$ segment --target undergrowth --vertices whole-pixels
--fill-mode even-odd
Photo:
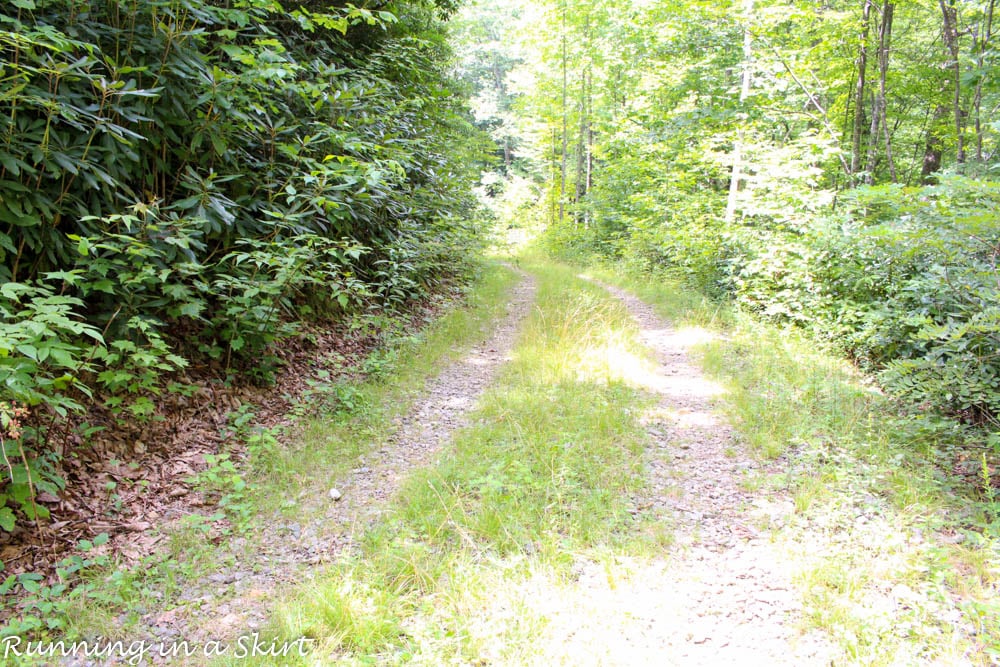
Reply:
[[[294,404],[287,425],[270,428],[255,427],[253,406],[245,405],[231,415],[227,429],[229,450],[213,455],[206,470],[187,480],[216,504],[209,512],[159,526],[162,547],[135,567],[122,567],[100,547],[108,536],[80,545],[79,552],[60,565],[58,583],[46,586],[39,574],[8,578],[0,588],[4,613],[11,617],[0,630],[0,637],[18,636],[36,641],[75,641],[97,637],[110,640],[132,640],[144,634],[143,618],[155,610],[183,612],[193,602],[185,597],[205,577],[231,566],[236,560],[251,561],[260,544],[262,526],[283,516],[304,523],[322,512],[329,481],[358,463],[358,458],[392,432],[392,419],[402,412],[440,365],[485,337],[491,322],[501,315],[516,274],[502,266],[488,265],[473,284],[439,305],[444,310],[419,331],[405,330],[402,320],[386,318],[377,324],[383,342],[351,376],[340,369],[321,371],[307,382],[308,389]],[[460,295],[463,306],[454,305]]]
[[[48,518],[46,509],[34,502],[39,492],[56,495],[63,483],[59,459],[71,450],[73,415],[107,419],[107,426],[158,420],[164,397],[191,390],[190,367],[220,380],[268,385],[282,364],[276,350],[311,324],[342,320],[372,308],[391,310],[428,297],[464,275],[482,243],[471,190],[490,149],[489,137],[474,127],[460,86],[450,76],[442,22],[455,9],[451,0],[396,2],[377,11],[347,3],[214,2],[209,0],[18,0],[0,3],[0,222],[0,450],[9,464],[0,468],[0,532]],[[23,422],[28,428],[9,430],[11,420]]]

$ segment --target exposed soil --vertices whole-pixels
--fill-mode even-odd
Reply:
[[[164,536],[151,528],[186,515],[205,512],[212,500],[195,491],[186,480],[206,467],[205,456],[229,447],[232,431],[227,427],[232,416],[242,410],[250,411],[255,423],[270,427],[284,420],[292,399],[306,387],[304,380],[324,368],[354,368],[378,342],[374,336],[352,331],[345,325],[308,331],[305,336],[286,342],[274,353],[281,367],[272,386],[225,384],[223,370],[209,366],[194,368],[174,380],[186,389],[156,397],[156,413],[145,420],[115,414],[96,403],[85,416],[65,421],[50,433],[50,447],[63,456],[60,467],[67,486],[59,495],[39,494],[38,501],[49,509],[53,520],[33,527],[21,525],[12,533],[0,532],[0,557],[6,573],[36,572],[54,578],[55,563],[74,552],[78,542],[106,532],[111,540],[93,553],[111,554],[123,564],[130,565],[157,549]],[[436,309],[426,304],[415,308],[411,316],[415,324],[431,319]],[[88,425],[94,434],[82,436]]]
[[[379,447],[365,455],[345,478],[329,480],[326,494],[302,501],[313,506],[301,514],[320,518],[302,523],[277,520],[261,528],[264,532],[249,544],[242,537],[232,541],[231,566],[202,580],[185,592],[181,608],[147,614],[142,620],[155,640],[167,642],[184,639],[194,644],[231,639],[263,627],[278,596],[311,577],[322,564],[331,562],[349,553],[366,526],[378,518],[404,478],[415,469],[433,463],[434,458],[456,429],[466,426],[469,413],[512,351],[519,326],[533,306],[535,282],[527,276],[512,290],[506,315],[498,320],[489,338],[450,365],[426,386],[417,402],[397,421],[392,433],[386,434]]]
[[[620,568],[630,573],[625,584],[610,581],[603,564],[581,564],[578,579],[567,597],[555,596],[541,609],[550,620],[547,659],[566,665],[829,665],[832,650],[820,635],[800,633],[801,604],[790,580],[789,564],[759,529],[782,521],[794,511],[791,501],[779,494],[746,491],[739,483],[763,466],[746,453],[714,403],[723,390],[707,379],[690,357],[691,346],[705,339],[705,332],[674,330],[639,299],[610,285],[603,286],[623,301],[640,328],[642,341],[654,352],[658,368],[635,379],[660,400],[645,419],[651,438],[648,497],[635,499],[642,509],[670,518],[676,542],[669,559],[651,562],[619,562]]]

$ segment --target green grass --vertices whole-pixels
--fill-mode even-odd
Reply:
[[[309,499],[325,499],[329,481],[357,464],[358,457],[382,442],[391,431],[393,418],[404,411],[440,366],[487,337],[492,322],[503,314],[509,292],[519,276],[502,265],[490,264],[464,295],[463,307],[449,306],[419,333],[402,335],[399,322],[383,319],[371,325],[391,334],[383,336],[384,345],[365,362],[368,380],[331,379],[331,374],[321,374],[311,384],[310,392],[292,412],[292,423],[283,429],[262,431],[249,427],[252,406],[234,416],[233,437],[246,440],[250,454],[249,465],[230,467],[225,459],[198,476],[199,487],[218,492],[223,501],[222,512],[228,516],[228,535],[243,537],[244,547],[234,549],[219,529],[220,523],[198,516],[160,528],[164,538],[158,553],[132,568],[119,568],[102,557],[80,573],[80,584],[73,593],[34,600],[44,606],[31,611],[53,629],[34,638],[73,640],[84,638],[133,639],[142,633],[142,617],[153,611],[184,607],[183,594],[199,579],[228,567],[237,558],[252,564],[257,548],[257,525],[274,520],[276,512],[301,522],[313,520],[324,504]]]
[[[304,636],[315,640],[315,651],[299,664],[394,664],[412,661],[430,664],[536,663],[548,621],[539,605],[571,582],[574,563],[599,562],[619,552],[659,549],[670,540],[662,532],[647,540],[628,511],[630,498],[641,491],[645,434],[637,418],[648,401],[618,373],[615,360],[626,354],[641,359],[644,353],[635,340],[635,328],[623,307],[603,290],[575,277],[570,269],[537,262],[524,262],[538,280],[537,307],[523,329],[513,358],[473,415],[473,425],[457,433],[443,464],[414,472],[399,492],[392,514],[365,534],[360,555],[331,569],[292,595],[275,616],[274,636],[285,642]]]
[[[715,332],[701,350],[704,367],[729,389],[722,405],[747,447],[773,470],[746,481],[747,490],[765,487],[787,490],[795,509],[794,521],[773,528],[772,539],[784,546],[797,566],[808,625],[827,631],[842,652],[837,664],[993,664],[1000,659],[1000,530],[975,488],[963,487],[950,473],[944,453],[961,446],[965,428],[929,415],[901,415],[897,406],[845,361],[797,331],[773,326],[702,298],[668,279],[623,274],[608,268],[593,271],[603,279],[633,290],[682,327],[707,327]],[[954,535],[965,536],[963,544],[954,544]]]
[[[579,571],[600,572],[612,589],[644,569],[640,561],[669,555],[670,527],[657,517],[632,516],[630,504],[642,494],[645,434],[640,419],[652,403],[626,372],[650,363],[624,307],[602,289],[577,277],[576,271],[529,257],[521,262],[538,280],[538,302],[522,331],[512,359],[482,398],[467,428],[456,433],[439,465],[412,472],[383,518],[359,537],[359,552],[332,566],[308,572],[276,608],[264,641],[312,640],[309,656],[219,661],[223,664],[548,664],[559,660],[557,609],[590,616],[591,628],[602,623],[601,613],[577,596],[573,582]],[[758,525],[788,555],[804,602],[803,624],[825,631],[840,650],[836,664],[989,664],[1000,656],[1000,616],[995,511],[939,465],[942,453],[961,444],[963,428],[926,415],[899,416],[896,407],[851,366],[793,330],[775,328],[702,298],[667,280],[621,275],[607,269],[591,272],[636,292],[679,326],[710,330],[700,354],[707,369],[729,389],[719,408],[727,412],[746,447],[766,463],[766,470],[740,481],[747,492],[786,492],[792,516]],[[280,434],[253,445],[255,470],[244,493],[252,518],[276,512],[308,521],[313,512],[307,498],[324,494],[328,481],[356,464],[361,454],[382,441],[394,415],[399,414],[458,345],[482,339],[483,324],[496,315],[513,275],[495,268],[478,287],[471,310],[451,312],[416,340],[405,339],[370,362],[378,376],[363,384],[319,383],[309,405],[323,406],[314,420],[303,416],[300,429]],[[79,609],[82,626],[118,623],[117,611],[125,607],[136,625],[143,594],[159,586],[169,596],[182,592],[184,581],[219,565],[221,554],[201,544],[197,527],[174,533],[168,558],[145,571],[121,575],[120,599]]]
[[[398,323],[382,323],[390,335],[384,335],[386,347],[375,351],[362,366],[369,376],[365,381],[340,380],[315,382],[299,409],[305,414],[283,438],[280,446],[269,446],[255,451],[249,480],[259,492],[254,494],[254,505],[261,511],[276,510],[308,520],[310,511],[323,511],[323,503],[311,506],[306,502],[287,503],[286,498],[325,497],[329,480],[341,477],[357,464],[360,457],[383,442],[392,429],[393,419],[404,412],[439,368],[475,344],[484,341],[490,330],[489,324],[503,313],[508,292],[517,280],[517,274],[500,265],[491,265],[466,297],[466,306],[448,311],[416,335],[398,331]]]

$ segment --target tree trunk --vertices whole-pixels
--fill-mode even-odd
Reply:
[[[944,120],[948,113],[948,109],[943,105],[938,105],[935,110],[926,130],[924,152],[921,171],[921,183],[930,185],[933,181],[932,175],[941,169],[943,150],[943,142],[937,130]]]
[[[586,74],[582,73],[580,80],[579,121],[576,149],[576,161],[574,191],[574,220],[579,223],[580,219],[578,206],[586,194],[585,172],[586,128],[587,121],[586,114]]]
[[[959,51],[958,18],[958,12],[953,0],[939,0],[939,6],[942,12],[942,35],[951,57],[949,64],[952,73],[953,83],[953,112],[956,135],[956,162],[960,165],[965,164],[966,156],[964,144],[964,115],[961,104],[961,67]]]
[[[507,106],[502,102],[507,98],[507,93],[504,78],[504,72],[500,62],[495,58],[492,65],[493,86],[499,101],[498,106],[498,110],[502,110]],[[512,161],[512,149],[510,136],[505,132],[503,140],[504,173],[509,175]]]
[[[554,180],[558,172],[558,164],[556,160],[557,154],[557,131],[553,126],[551,133],[551,154],[552,158],[551,165],[551,175]],[[555,224],[557,217],[557,208],[555,196],[550,195],[551,204],[550,209],[550,224]],[[551,188],[549,193],[552,193]]]
[[[590,130],[589,101],[589,88],[590,74],[588,66],[581,78],[580,116],[579,133],[577,151],[576,200],[577,204],[585,197],[589,189],[589,142],[588,137]]]
[[[992,23],[994,11],[995,0],[989,1],[980,33],[980,39],[977,40],[976,53],[976,61],[979,72],[974,95],[973,106],[974,123],[976,139],[976,159],[978,163],[983,163],[983,136],[981,120],[981,109],[983,85],[985,78],[985,55],[990,45],[992,34]]]
[[[735,218],[738,194],[742,177],[743,161],[743,149],[745,114],[740,113],[742,117],[738,120],[739,124],[733,150],[733,158],[729,194],[724,218],[727,223],[732,222]],[[741,84],[740,103],[741,112],[750,92],[752,57],[752,36],[749,24],[753,9],[753,0],[744,0],[743,8],[746,25],[744,26],[743,53],[744,58]]]
[[[587,13],[584,18],[584,49],[585,57],[580,78],[579,121],[579,132],[577,140],[574,209],[574,218],[578,225],[581,221],[586,225],[585,216],[581,215],[581,209],[580,204],[586,196],[588,187],[586,174],[587,164],[587,134],[590,121],[588,110],[590,64],[588,59],[591,53],[590,35],[590,17]]]
[[[876,169],[878,154],[878,140],[883,114],[883,100],[880,94],[873,95],[871,118],[871,124],[869,130],[869,138],[866,163],[865,168],[864,183],[870,185],[874,183],[874,173]]]
[[[592,117],[593,101],[592,92],[593,88],[592,73],[588,72],[588,90],[587,101],[588,105],[587,112],[588,121],[587,126],[586,179],[586,191],[590,192],[593,184],[592,180],[593,168],[593,153],[594,135]],[[585,221],[585,225],[589,227],[590,215],[588,211]]]
[[[893,3],[885,0],[882,9],[882,19],[879,34],[879,62],[880,86],[879,93],[881,100],[880,107],[885,144],[886,157],[893,184],[899,181],[893,157],[891,142],[891,136],[887,116],[887,105],[886,82],[889,60],[891,35],[894,11]]]
[[[562,142],[559,210],[559,220],[561,224],[564,220],[565,214],[565,199],[567,179],[568,122],[567,95],[567,46],[566,23],[566,7],[564,2],[562,6]]]
[[[864,130],[864,119],[865,93],[867,62],[867,45],[870,20],[871,0],[864,0],[861,35],[857,62],[858,72],[854,100],[855,112],[852,139],[852,153],[850,175],[852,180],[861,168],[862,137]]]

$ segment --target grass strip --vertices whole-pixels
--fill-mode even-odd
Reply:
[[[473,425],[457,433],[441,464],[415,472],[401,489],[391,514],[365,534],[361,553],[330,569],[308,587],[295,592],[276,614],[272,637],[280,643],[307,637],[315,641],[308,658],[264,658],[244,664],[396,664],[414,661],[430,664],[475,663],[529,664],[539,659],[538,645],[549,621],[539,605],[572,581],[574,562],[599,560],[615,550],[635,548],[635,520],[629,512],[630,499],[641,490],[645,433],[637,418],[648,399],[617,373],[621,357],[643,358],[633,323],[622,306],[599,287],[578,279],[570,269],[534,260],[521,262],[538,280],[537,307],[525,325],[512,359],[473,415]]]

